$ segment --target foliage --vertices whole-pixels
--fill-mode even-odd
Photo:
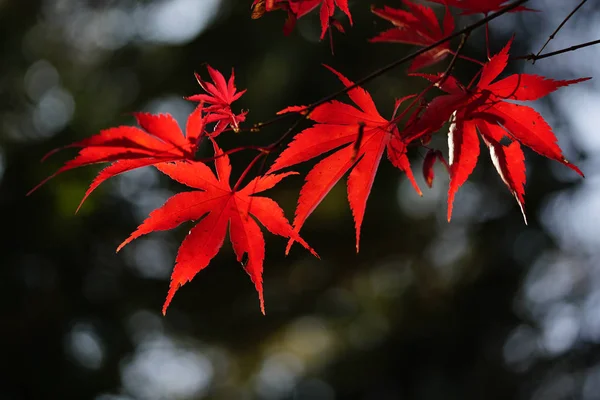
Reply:
[[[405,10],[388,7],[371,9],[374,14],[392,23],[395,27],[374,37],[371,42],[389,41],[417,45],[423,48],[401,62],[412,61],[409,70],[414,79],[425,78],[429,84],[421,91],[395,101],[394,113],[388,120],[381,115],[369,93],[331,67],[326,67],[343,83],[344,89],[307,106],[291,106],[279,112],[273,120],[245,127],[246,111],[233,111],[232,104],[246,92],[236,90],[233,71],[228,81],[218,70],[207,67],[212,83],[195,75],[204,93],[187,98],[199,103],[188,119],[185,136],[170,115],[134,114],[140,128],[125,126],[107,129],[92,137],[67,146],[81,148],[79,154],[34,189],[59,173],[90,164],[111,162],[92,183],[83,200],[107,178],[141,167],[152,165],[172,179],[198,190],[177,194],[152,213],[118,249],[140,236],[158,230],[171,229],[186,221],[198,221],[179,249],[168,295],[163,309],[164,313],[178,288],[207,266],[222,246],[228,226],[234,252],[255,285],[263,312],[262,276],[265,247],[264,239],[255,219],[271,232],[289,239],[286,253],[294,242],[299,242],[316,256],[316,252],[298,235],[306,220],[338,181],[349,171],[347,190],[355,224],[357,252],[367,201],[384,151],[391,163],[406,174],[417,192],[421,194],[412,172],[407,150],[422,147],[427,149],[423,170],[428,186],[433,183],[433,165],[437,159],[448,167],[450,182],[448,193],[448,222],[451,217],[455,194],[471,175],[480,154],[479,136],[488,149],[497,172],[517,201],[525,219],[525,162],[521,146],[526,146],[543,156],[561,163],[583,176],[582,172],[565,158],[549,125],[533,108],[515,103],[536,100],[562,87],[591,79],[555,80],[526,73],[499,78],[507,66],[512,39],[495,55],[482,62],[462,55],[465,42],[474,29],[498,17],[507,12],[531,11],[522,5],[525,0],[509,4],[505,1],[435,0],[445,8],[441,24],[434,8],[404,0]],[[217,137],[226,132],[259,131],[289,115],[298,115],[297,122],[306,119],[313,121],[314,125],[297,133],[265,174],[261,173],[240,189],[241,183],[263,157],[277,151],[298,124],[296,123],[272,146],[240,148],[222,151],[216,143]],[[283,32],[289,34],[298,19],[318,8],[321,25],[321,40],[335,28],[343,33],[344,29],[334,15],[338,8],[352,21],[347,0],[254,0],[252,14],[255,19],[275,10],[284,10],[289,15]],[[306,175],[299,197],[293,226],[286,220],[280,207],[272,199],[253,195],[271,188],[293,172],[273,173],[326,154]],[[231,171],[228,155],[243,150],[259,152],[232,188],[229,183]],[[468,84],[461,83],[452,73],[459,58],[474,63],[480,68]],[[484,13],[486,19],[456,33],[452,8],[463,14]],[[448,138],[448,163],[439,150],[428,147],[431,136],[445,133]],[[200,143],[208,140],[214,145],[214,158],[200,161],[196,154]],[[442,73],[416,73],[412,71],[438,65],[452,56]],[[344,92],[355,105],[333,99]],[[451,39],[463,35],[457,48],[451,48]],[[385,71],[379,70],[358,83],[376,78]],[[211,170],[207,162],[215,164],[216,176]],[[433,94],[434,88],[444,93]]]

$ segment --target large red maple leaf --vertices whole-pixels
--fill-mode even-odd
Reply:
[[[219,122],[223,121],[227,125],[231,125],[234,131],[239,131],[239,123],[245,121],[247,112],[242,112],[236,115],[232,110],[231,106],[233,102],[239,99],[247,90],[243,90],[238,92],[234,82],[235,78],[233,68],[230,77],[227,82],[223,75],[218,71],[207,65],[207,69],[211,78],[215,83],[205,82],[197,72],[195,76],[199,84],[206,94],[200,94],[189,96],[188,100],[201,102],[210,105],[204,109],[208,114],[206,118],[206,123]],[[215,137],[222,132],[225,126],[221,126],[211,135]]]
[[[185,137],[172,115],[164,114],[155,115],[147,113],[135,113],[134,115],[140,127],[126,126],[121,126],[104,130],[98,134],[59,149],[54,150],[46,155],[44,159],[61,149],[70,148],[82,148],[75,158],[67,162],[59,169],[27,193],[29,195],[49,180],[61,173],[79,167],[99,163],[111,162],[112,164],[101,171],[89,187],[78,208],[79,209],[87,197],[103,182],[111,177],[130,170],[162,162],[176,160],[193,160],[201,138],[205,131],[204,111],[201,105],[188,117]]]
[[[447,6],[442,25],[440,25],[434,12],[430,7],[414,3],[408,0],[404,0],[404,4],[408,7],[408,11],[393,8],[386,6],[382,9],[372,8],[372,12],[376,15],[391,22],[396,27],[381,33],[374,38],[370,39],[371,42],[393,42],[417,45],[420,46],[428,46],[450,35],[454,30],[455,26],[453,18]],[[414,70],[431,65],[444,59],[450,52],[450,48],[449,41],[430,50],[420,55],[414,59],[409,69]]]
[[[517,200],[526,222],[524,207],[525,165],[521,144],[546,157],[558,161],[583,176],[582,172],[564,157],[551,128],[539,113],[532,108],[524,105],[512,103],[505,100],[529,101],[536,100],[562,87],[591,79],[583,78],[571,80],[555,80],[529,74],[515,74],[496,81],[507,65],[511,41],[482,67],[480,78],[475,88],[467,89],[452,77],[447,77],[440,88],[450,93],[445,96],[438,96],[436,104],[430,105],[428,115],[438,114],[445,118],[453,107],[448,135],[450,174],[450,185],[448,195],[448,221],[451,217],[454,197],[457,191],[466,181],[475,167],[480,151],[478,132],[488,148],[497,171]],[[422,126],[413,130],[412,139],[427,132],[423,127],[428,121],[423,115],[420,120]],[[440,80],[440,76],[421,75],[432,81]],[[440,129],[437,125],[441,120],[435,120],[435,129]]]
[[[231,165],[228,157],[213,141],[215,156],[216,176],[205,163],[190,161],[180,161],[157,164],[158,169],[176,181],[198,190],[176,194],[161,207],[156,210],[118,247],[117,251],[136,238],[154,231],[172,229],[186,221],[199,220],[182,243],[177,254],[169,290],[163,309],[164,314],[177,290],[208,265],[221,248],[229,224],[229,235],[238,262],[242,262],[245,253],[248,260],[243,264],[258,292],[261,311],[265,314],[262,281],[263,263],[265,256],[265,244],[263,235],[255,220],[256,219],[270,232],[299,242],[316,256],[318,256],[290,225],[281,209],[273,199],[253,195],[273,187],[285,177],[296,173],[271,174],[255,178],[239,191],[230,186]]]
[[[308,217],[342,176],[351,169],[348,180],[348,199],[354,217],[356,233],[356,248],[359,249],[360,231],[369,194],[383,153],[387,150],[387,156],[394,166],[405,172],[418,193],[421,193],[414,179],[406,152],[406,147],[400,138],[396,125],[385,119],[379,114],[371,97],[364,89],[357,87],[347,93],[357,107],[337,101],[328,102],[315,108],[308,117],[317,123],[312,127],[300,132],[280,155],[268,172],[273,172],[312,159],[337,148],[334,153],[321,160],[308,174],[304,185],[301,190],[294,221],[294,230],[299,231]],[[327,67],[339,78],[346,87],[351,87],[353,83],[331,67]],[[304,107],[290,107],[284,111],[302,111]],[[288,244],[288,251],[293,241]]]

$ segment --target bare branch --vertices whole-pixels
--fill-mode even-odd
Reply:
[[[453,55],[453,57],[450,63],[444,72],[440,80],[435,84],[442,86],[450,74],[455,65],[458,58],[465,45],[467,40],[470,35],[470,31],[463,34],[461,38],[461,41],[456,51]]]
[[[513,60],[522,59],[526,60],[530,60],[534,62],[543,59],[562,54],[568,52],[591,46],[598,44],[600,44],[600,39],[592,41],[576,45],[570,47],[540,55],[532,54],[512,58]]]
[[[585,4],[587,0],[582,0],[560,24],[551,35],[550,35],[545,43],[540,50],[536,53],[535,57],[539,57],[543,50],[544,50],[551,40],[553,40],[556,35],[562,28],[571,17]],[[533,63],[535,63],[535,61],[540,58],[535,58],[537,59],[533,59]]]

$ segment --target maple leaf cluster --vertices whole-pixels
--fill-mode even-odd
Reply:
[[[348,18],[351,25],[353,23],[347,0],[254,0],[252,6],[253,10],[252,14],[252,18],[257,19],[263,16],[265,12],[270,12],[276,10],[282,10],[287,11],[288,16],[284,26],[284,34],[289,35],[293,30],[298,19],[306,15],[320,5],[320,9],[319,13],[321,28],[321,33],[320,38],[323,39],[332,25],[338,30],[343,33],[344,29],[340,22],[334,18],[335,11],[338,7]]]
[[[207,66],[210,82],[195,74],[203,93],[186,98],[198,104],[188,118],[184,134],[172,116],[165,114],[134,113],[139,127],[123,126],[108,129],[64,148],[80,148],[79,154],[31,191],[62,172],[97,163],[110,163],[92,182],[81,203],[104,181],[114,176],[140,167],[153,166],[172,179],[193,189],[173,196],[157,209],[118,247],[117,251],[138,237],[155,231],[172,229],[185,222],[196,221],[178,250],[167,297],[163,307],[164,314],[176,291],[210,263],[222,246],[228,231],[236,257],[250,277],[258,293],[261,311],[265,312],[262,278],[266,244],[258,222],[271,233],[289,239],[286,254],[296,241],[317,257],[317,253],[302,239],[299,232],[309,217],[340,179],[348,174],[347,196],[355,225],[356,250],[359,250],[361,228],[369,195],[384,154],[392,165],[404,173],[418,194],[422,194],[412,171],[408,153],[410,147],[427,149],[422,166],[425,182],[431,187],[434,179],[433,168],[437,161],[445,165],[450,176],[447,218],[451,219],[455,195],[472,173],[480,156],[480,140],[484,144],[500,177],[516,200],[525,220],[525,191],[526,177],[523,146],[566,166],[582,176],[582,172],[564,157],[551,128],[538,112],[522,103],[539,99],[560,88],[590,79],[556,80],[530,74],[517,74],[501,77],[508,64],[512,38],[498,53],[486,60],[469,84],[463,84],[446,69],[444,73],[430,74],[413,72],[439,63],[451,54],[455,63],[461,49],[453,50],[449,41],[435,45],[455,31],[455,22],[450,8],[459,8],[462,14],[488,13],[502,9],[506,2],[501,0],[431,0],[444,6],[444,14],[440,22],[431,7],[404,0],[405,9],[371,8],[374,14],[392,23],[393,27],[372,38],[371,42],[396,42],[424,47],[435,46],[415,57],[409,68],[410,76],[425,79],[429,86],[422,91],[396,100],[393,114],[388,119],[380,114],[370,94],[333,68],[326,66],[343,85],[351,103],[335,100],[323,101],[307,106],[290,106],[277,114],[297,113],[315,124],[296,134],[265,173],[253,178],[240,189],[252,162],[232,187],[230,181],[232,170],[228,153],[217,145],[218,136],[227,131],[242,132],[247,112],[235,112],[231,105],[246,92],[237,90],[233,70],[228,80],[219,71]],[[253,18],[277,9],[288,12],[287,34],[296,20],[320,6],[322,37],[332,24],[335,8],[339,8],[352,22],[347,0],[253,0]],[[317,158],[321,158],[308,173],[300,192],[293,223],[289,223],[275,200],[257,194],[272,188],[284,178],[298,173],[280,171]],[[195,156],[202,141],[212,144],[214,170]],[[441,132],[448,138],[448,161],[441,150],[428,147],[431,137]],[[261,148],[255,160],[273,151],[276,146]],[[426,96],[435,88],[442,93],[427,101]],[[511,11],[530,11],[521,5]]]

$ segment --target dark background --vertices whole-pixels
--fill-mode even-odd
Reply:
[[[283,257],[285,240],[268,234],[264,278],[267,315],[261,316],[254,288],[235,259],[228,242],[206,270],[179,291],[165,318],[160,313],[177,247],[191,226],[141,237],[117,255],[114,250],[152,210],[182,188],[150,168],[134,171],[103,184],[76,216],[74,211],[99,166],[64,173],[27,198],[25,193],[76,153],[65,151],[40,164],[39,159],[49,150],[97,133],[102,128],[133,123],[130,111],[171,112],[182,124],[193,106],[182,97],[200,92],[192,72],[205,73],[205,62],[227,74],[235,67],[237,87],[249,90],[236,105],[249,110],[248,123],[264,121],[289,104],[307,104],[341,87],[320,64],[325,62],[355,80],[412,50],[408,45],[366,43],[366,39],[390,26],[369,13],[369,2],[349,1],[356,26],[334,36],[335,57],[326,41],[318,43],[318,15],[304,18],[290,37],[282,36],[284,13],[273,13],[255,21],[249,18],[249,1],[189,0],[150,1],[36,0],[0,0],[0,220],[2,224],[0,287],[2,293],[0,399],[384,399],[600,399],[600,268],[597,264],[600,241],[600,198],[597,117],[600,101],[594,81],[564,90],[534,105],[552,124],[568,157],[588,175],[584,182],[566,168],[527,151],[527,209],[530,225],[524,226],[518,207],[483,153],[471,180],[458,192],[452,223],[445,222],[447,173],[439,167],[433,189],[427,190],[420,175],[424,149],[411,149],[412,166],[426,195],[418,198],[403,175],[383,159],[368,203],[359,255],[355,255],[353,222],[346,199],[345,180],[339,183],[304,225],[303,236],[322,255],[320,262],[296,245],[288,258]],[[551,32],[578,2],[531,1],[543,13],[505,16],[491,25],[491,48],[495,54],[514,31],[518,32],[512,55],[536,52]],[[511,67],[558,78],[598,75],[599,52],[594,47],[531,64],[513,63]],[[367,85],[384,116],[392,113],[393,99],[422,89],[425,85],[398,68]],[[597,2],[588,2],[551,44],[550,51],[600,37]],[[286,120],[259,133],[224,134],[219,141],[224,148],[272,143],[290,126]],[[302,179],[295,176],[270,192],[291,218]],[[483,31],[475,32],[465,54],[484,60]],[[254,154],[250,150],[233,156],[234,175],[240,173]],[[454,71],[465,82],[477,70],[461,60]],[[447,153],[445,136],[441,132],[432,144]],[[461,17],[456,24],[461,27],[475,20]]]

